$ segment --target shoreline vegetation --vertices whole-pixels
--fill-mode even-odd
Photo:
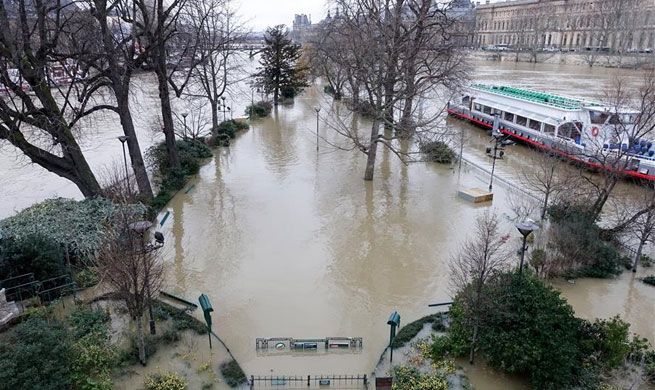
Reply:
[[[29,280],[35,282],[64,278],[66,286],[45,297],[32,289],[20,289],[24,310],[0,329],[0,372],[0,382],[12,388],[94,390],[114,389],[114,378],[129,374],[129,367],[139,364],[139,347],[136,333],[130,323],[128,311],[119,292],[106,293],[84,302],[76,302],[68,315],[54,310],[52,305],[99,283],[102,277],[94,259],[101,254],[103,243],[112,236],[109,232],[124,220],[154,219],[158,212],[184,187],[188,180],[213,153],[209,146],[228,146],[215,140],[223,137],[234,138],[238,132],[248,129],[249,125],[232,119],[221,123],[209,138],[177,140],[183,170],[175,171],[168,169],[164,143],[154,146],[148,154],[155,167],[155,176],[161,179],[160,191],[151,203],[122,204],[125,189],[112,188],[111,196],[91,198],[80,201],[58,198],[45,200],[1,221],[2,240],[0,244],[0,280],[12,278],[22,284],[24,274],[32,275]],[[153,312],[158,329],[157,336],[146,336],[145,345],[146,357],[155,355],[158,345],[174,345],[181,341],[182,331],[205,336],[208,331],[204,323],[184,310],[157,299],[152,299]],[[201,372],[208,377],[202,389],[211,389],[220,379],[237,386],[243,384],[245,375],[236,361],[230,360],[212,367],[209,361]],[[148,375],[144,384],[146,390],[186,389],[186,380],[175,373],[159,372]],[[17,290],[7,283],[12,299],[18,299]]]
[[[616,390],[639,383],[655,384],[655,351],[647,340],[629,332],[630,325],[617,317],[587,321],[575,317],[572,309],[561,294],[531,272],[521,275],[513,271],[499,275],[496,296],[487,302],[496,302],[486,310],[489,316],[480,330],[482,337],[478,346],[480,354],[472,364],[484,364],[507,375],[530,379],[533,388],[537,390],[570,388],[596,390]],[[434,389],[470,389],[471,385],[466,375],[467,363],[457,364],[456,359],[467,358],[471,347],[470,323],[473,319],[463,303],[463,297],[457,296],[449,311],[425,316],[402,327],[394,340],[395,357],[393,366],[389,366],[388,347],[382,354],[374,372],[376,376],[393,376],[395,389],[422,389],[429,383],[436,384]],[[408,377],[412,385],[407,387]]]

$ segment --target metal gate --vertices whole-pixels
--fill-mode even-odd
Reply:
[[[320,389],[325,390],[329,389],[350,390],[367,390],[369,384],[367,375],[318,375],[296,376],[253,376],[250,377],[250,390],[261,389],[281,389]]]

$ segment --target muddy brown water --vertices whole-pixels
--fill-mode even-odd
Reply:
[[[195,186],[188,193],[180,192],[165,209],[171,215],[160,229],[167,240],[162,253],[167,266],[167,291],[195,301],[202,292],[209,296],[214,307],[214,330],[220,334],[249,375],[370,374],[389,339],[387,320],[392,311],[399,310],[403,325],[432,312],[428,304],[450,300],[447,264],[450,256],[471,230],[476,216],[491,207],[503,218],[503,229],[512,234],[510,245],[519,247],[519,239],[509,219],[513,217],[507,203],[509,187],[502,181],[516,182],[516,171],[530,165],[535,153],[522,146],[509,147],[506,158],[498,163],[494,203],[475,206],[456,197],[457,189],[488,186],[489,175],[467,164],[461,169],[422,163],[404,166],[389,151],[379,151],[374,182],[362,181],[365,159],[361,153],[336,150],[321,140],[318,154],[316,148],[314,106],[325,103],[316,89],[310,89],[289,106],[282,106],[270,117],[253,123],[250,130],[238,136],[230,148],[219,149],[189,184]],[[575,283],[555,282],[581,318],[607,317],[619,314],[632,324],[632,330],[655,341],[655,289],[637,281],[631,272],[615,280],[580,280]],[[619,72],[636,84],[641,76],[639,72],[559,66],[506,63],[476,63],[474,77],[477,81],[504,83],[578,96],[602,98],[602,85]],[[0,155],[0,218],[50,196],[80,197],[75,187],[38,167],[19,162],[6,146]],[[263,354],[255,352],[256,337],[312,338],[329,336],[363,336],[364,348],[358,353],[294,354]],[[97,119],[94,138],[103,140],[102,147],[84,143],[93,168],[122,159],[117,127],[109,125],[111,118]],[[502,376],[480,365],[468,370],[473,384],[480,389],[528,389],[527,381]],[[491,165],[483,151],[489,141],[482,131],[461,121],[449,121],[447,125],[465,129],[468,141],[464,156],[487,170]],[[139,116],[140,140],[145,147],[157,139],[147,128],[157,115],[155,89],[136,92],[147,109]],[[205,337],[187,343],[205,360],[209,355]],[[139,375],[119,381],[119,388],[138,388],[144,379]],[[166,351],[143,373],[171,362]],[[319,135],[326,140],[337,141],[336,135],[322,123]],[[195,365],[177,363],[171,367],[193,376]],[[628,183],[620,188],[628,194],[640,190]],[[246,101],[235,102],[236,113],[242,111]]]

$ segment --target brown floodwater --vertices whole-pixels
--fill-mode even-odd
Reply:
[[[488,187],[490,162],[483,151],[490,141],[484,132],[461,121],[448,120],[447,125],[467,133],[465,156],[470,162],[461,169],[422,162],[405,166],[388,150],[379,150],[374,182],[363,182],[365,156],[359,152],[338,150],[328,144],[343,142],[321,121],[320,150],[316,152],[316,105],[323,105],[322,118],[329,109],[317,88],[310,88],[290,106],[281,106],[271,117],[251,123],[251,129],[238,136],[230,148],[219,148],[187,186],[195,185],[188,193],[181,191],[163,211],[171,214],[161,228],[167,240],[162,253],[167,267],[167,291],[195,301],[202,292],[210,296],[214,309],[214,326],[249,375],[367,374],[373,370],[388,340],[388,316],[397,309],[404,325],[434,311],[426,305],[450,300],[448,260],[472,229],[476,216],[490,208],[501,216],[503,229],[513,237],[509,244],[518,248],[519,240],[510,220],[515,217],[508,204],[511,183],[518,184],[517,172],[531,166],[536,153],[522,146],[509,146],[505,159],[498,161],[493,203],[475,206],[456,197],[458,188]],[[633,325],[632,330],[655,341],[654,313],[655,289],[635,280],[630,272],[614,280],[578,280],[575,284],[555,283],[582,318],[607,317],[619,314]],[[475,64],[475,81],[503,83],[591,98],[603,97],[603,85],[619,73],[637,84],[640,72],[562,66],[488,62]],[[0,218],[52,195],[80,197],[74,186],[34,166],[20,162],[3,150],[1,156]],[[322,338],[330,336],[363,337],[364,349],[351,353],[260,354],[255,349],[256,337]],[[122,158],[119,142],[113,140],[120,130],[107,119],[99,118],[92,137],[85,143],[93,168]],[[529,389],[525,380],[504,377],[480,365],[466,369],[477,389]],[[149,108],[139,115],[139,136],[144,146],[155,142],[149,127],[156,117],[156,88],[137,92],[139,103]],[[250,97],[247,89],[234,104],[235,112],[241,112]],[[142,383],[142,376],[119,382],[119,388],[134,388]],[[194,349],[206,360],[208,347],[199,337]],[[625,183],[619,191],[636,194],[641,188]],[[170,363],[167,351],[151,367]],[[194,371],[196,366],[175,363],[174,369]],[[103,139],[102,146],[91,147],[92,139]]]

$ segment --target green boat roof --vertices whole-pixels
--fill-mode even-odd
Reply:
[[[596,107],[600,106],[599,104],[576,99],[568,98],[541,92],[505,86],[500,86],[480,84],[475,84],[471,86],[476,89],[523,100],[542,104],[566,110],[579,110],[585,107]]]

